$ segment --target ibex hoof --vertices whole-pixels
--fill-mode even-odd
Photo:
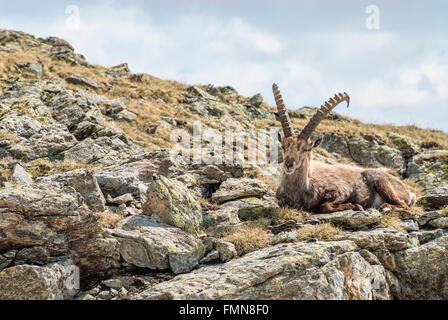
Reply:
[[[358,211],[364,211],[364,209],[362,205],[358,204],[354,205],[356,206],[355,210]]]

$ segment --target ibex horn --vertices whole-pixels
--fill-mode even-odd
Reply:
[[[274,96],[277,107],[280,120],[284,132],[284,136],[287,137],[292,136],[294,131],[293,130],[291,122],[282,97],[278,87],[275,83],[272,86]]]
[[[329,101],[325,102],[308,123],[301,132],[298,139],[306,139],[310,137],[312,133],[323,119],[325,119],[332,110],[339,104],[343,101],[347,101],[347,108],[349,107],[350,99],[349,94],[345,93],[337,93],[334,97],[329,99]]]

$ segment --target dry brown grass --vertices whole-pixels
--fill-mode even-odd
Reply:
[[[425,212],[425,210],[423,206],[416,206],[412,207],[410,211],[414,214],[419,215],[417,214],[421,214]]]
[[[206,210],[215,210],[219,209],[219,205],[210,202],[209,199],[201,198],[198,201],[202,208]]]
[[[270,186],[272,190],[276,191],[278,187],[279,183],[278,179],[274,177],[271,175],[260,175],[256,178],[264,182]]]
[[[50,174],[51,170],[54,168],[54,164],[47,159],[36,159],[24,165],[24,169],[34,178],[51,175]]]
[[[386,227],[390,227],[402,233],[407,233],[407,231],[402,227],[401,222],[402,221],[397,213],[393,212],[386,214],[384,214],[378,223],[379,226]]]
[[[19,140],[17,136],[6,130],[0,130],[0,141],[6,140],[13,144],[18,142]]]
[[[230,242],[234,244],[237,251],[239,255],[245,254],[268,246],[271,242],[272,238],[272,234],[260,223],[248,223],[231,228],[223,235],[222,240]]]
[[[8,165],[12,160],[13,159],[7,158],[3,159],[0,159],[0,186],[2,182],[10,181],[9,180],[11,176],[11,170]]]
[[[41,159],[37,159],[30,162],[24,165],[25,170],[35,178],[39,177],[48,176],[55,174],[71,171],[83,168],[93,170],[96,168],[94,166],[81,163],[71,160],[65,160],[57,162],[52,162],[47,159],[43,158]]]
[[[434,162],[439,161],[448,163],[448,151],[440,151],[440,152],[433,154],[435,155],[425,157],[425,160],[433,161]]]
[[[153,134],[148,134],[146,130],[150,123],[160,120],[163,115],[185,121],[200,120],[209,127],[217,129],[224,127],[222,121],[210,118],[204,118],[192,113],[180,103],[184,98],[185,91],[188,85],[173,81],[161,79],[150,75],[145,75],[138,80],[137,77],[115,79],[105,76],[105,72],[109,69],[98,65],[88,66],[75,66],[59,60],[54,60],[38,48],[27,48],[22,52],[10,53],[0,52],[0,76],[6,77],[15,77],[18,73],[24,79],[34,79],[35,76],[21,70],[15,66],[17,62],[31,63],[40,60],[44,66],[45,78],[59,77],[64,78],[73,73],[86,75],[95,78],[100,85],[100,89],[81,87],[85,90],[92,91],[112,99],[126,97],[128,109],[137,114],[137,119],[131,123],[124,121],[114,121],[118,126],[140,146],[148,150],[152,150],[171,147],[174,143],[170,141],[170,130],[160,128]],[[379,135],[387,144],[391,144],[386,134],[392,131],[409,136],[419,143],[434,142],[438,144],[440,149],[448,149],[448,134],[437,130],[425,130],[412,125],[399,127],[388,125],[365,124],[354,119],[339,121],[324,120],[317,129],[317,133],[331,132],[353,136],[366,134]],[[271,120],[261,119],[252,121],[256,128],[260,129],[275,126],[280,127],[280,122]],[[296,128],[301,128],[309,121],[305,119],[292,118],[293,124]],[[244,102],[248,99],[242,96],[235,98],[229,98],[231,102]],[[268,182],[269,178],[264,179],[276,190],[276,182],[272,181]],[[67,84],[68,88],[79,88],[82,86]],[[328,156],[323,149],[316,150],[323,155]],[[275,107],[262,104],[269,109],[275,111]],[[0,81],[0,91],[4,84]],[[204,90],[206,86],[199,86]]]
[[[107,228],[114,228],[118,222],[122,220],[123,216],[120,215],[109,211],[105,211],[103,212],[99,212],[94,215],[98,218],[98,222],[100,226]]]
[[[274,210],[273,210],[272,214],[272,218],[276,224],[277,223],[283,222],[289,220],[293,220],[297,222],[305,222],[311,215],[311,214],[307,212],[302,210],[298,210],[290,208],[285,207],[281,207]]]
[[[297,230],[300,234],[296,241],[300,241],[319,240],[319,241],[326,240],[335,240],[335,236],[342,231],[340,228],[336,227],[330,223],[322,223],[320,224],[310,225],[306,225],[301,228]]]
[[[402,181],[410,192],[412,192],[418,197],[422,196],[423,194],[423,187],[414,181],[413,181],[409,179],[404,179]]]
[[[73,160],[72,160],[67,159],[57,163],[51,172],[51,174],[55,174],[64,172],[69,171],[71,171],[79,169],[85,169],[94,170],[95,166],[87,164],[77,162]]]

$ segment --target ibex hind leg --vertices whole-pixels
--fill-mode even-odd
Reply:
[[[363,207],[359,204],[345,203],[326,202],[322,204],[321,203],[319,210],[319,212],[324,213],[330,213],[340,211],[349,210],[362,211]]]
[[[391,209],[403,208],[410,211],[410,207],[403,201],[398,197],[391,184],[386,178],[382,177],[369,177],[369,175],[364,175],[368,180],[369,185],[380,195],[384,202],[380,207],[380,209],[385,208],[388,204]]]

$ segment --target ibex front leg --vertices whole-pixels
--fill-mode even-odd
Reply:
[[[363,208],[362,206],[358,204],[346,203],[326,202],[320,205],[319,211],[323,213],[328,213],[340,211],[349,210],[361,211]]]

